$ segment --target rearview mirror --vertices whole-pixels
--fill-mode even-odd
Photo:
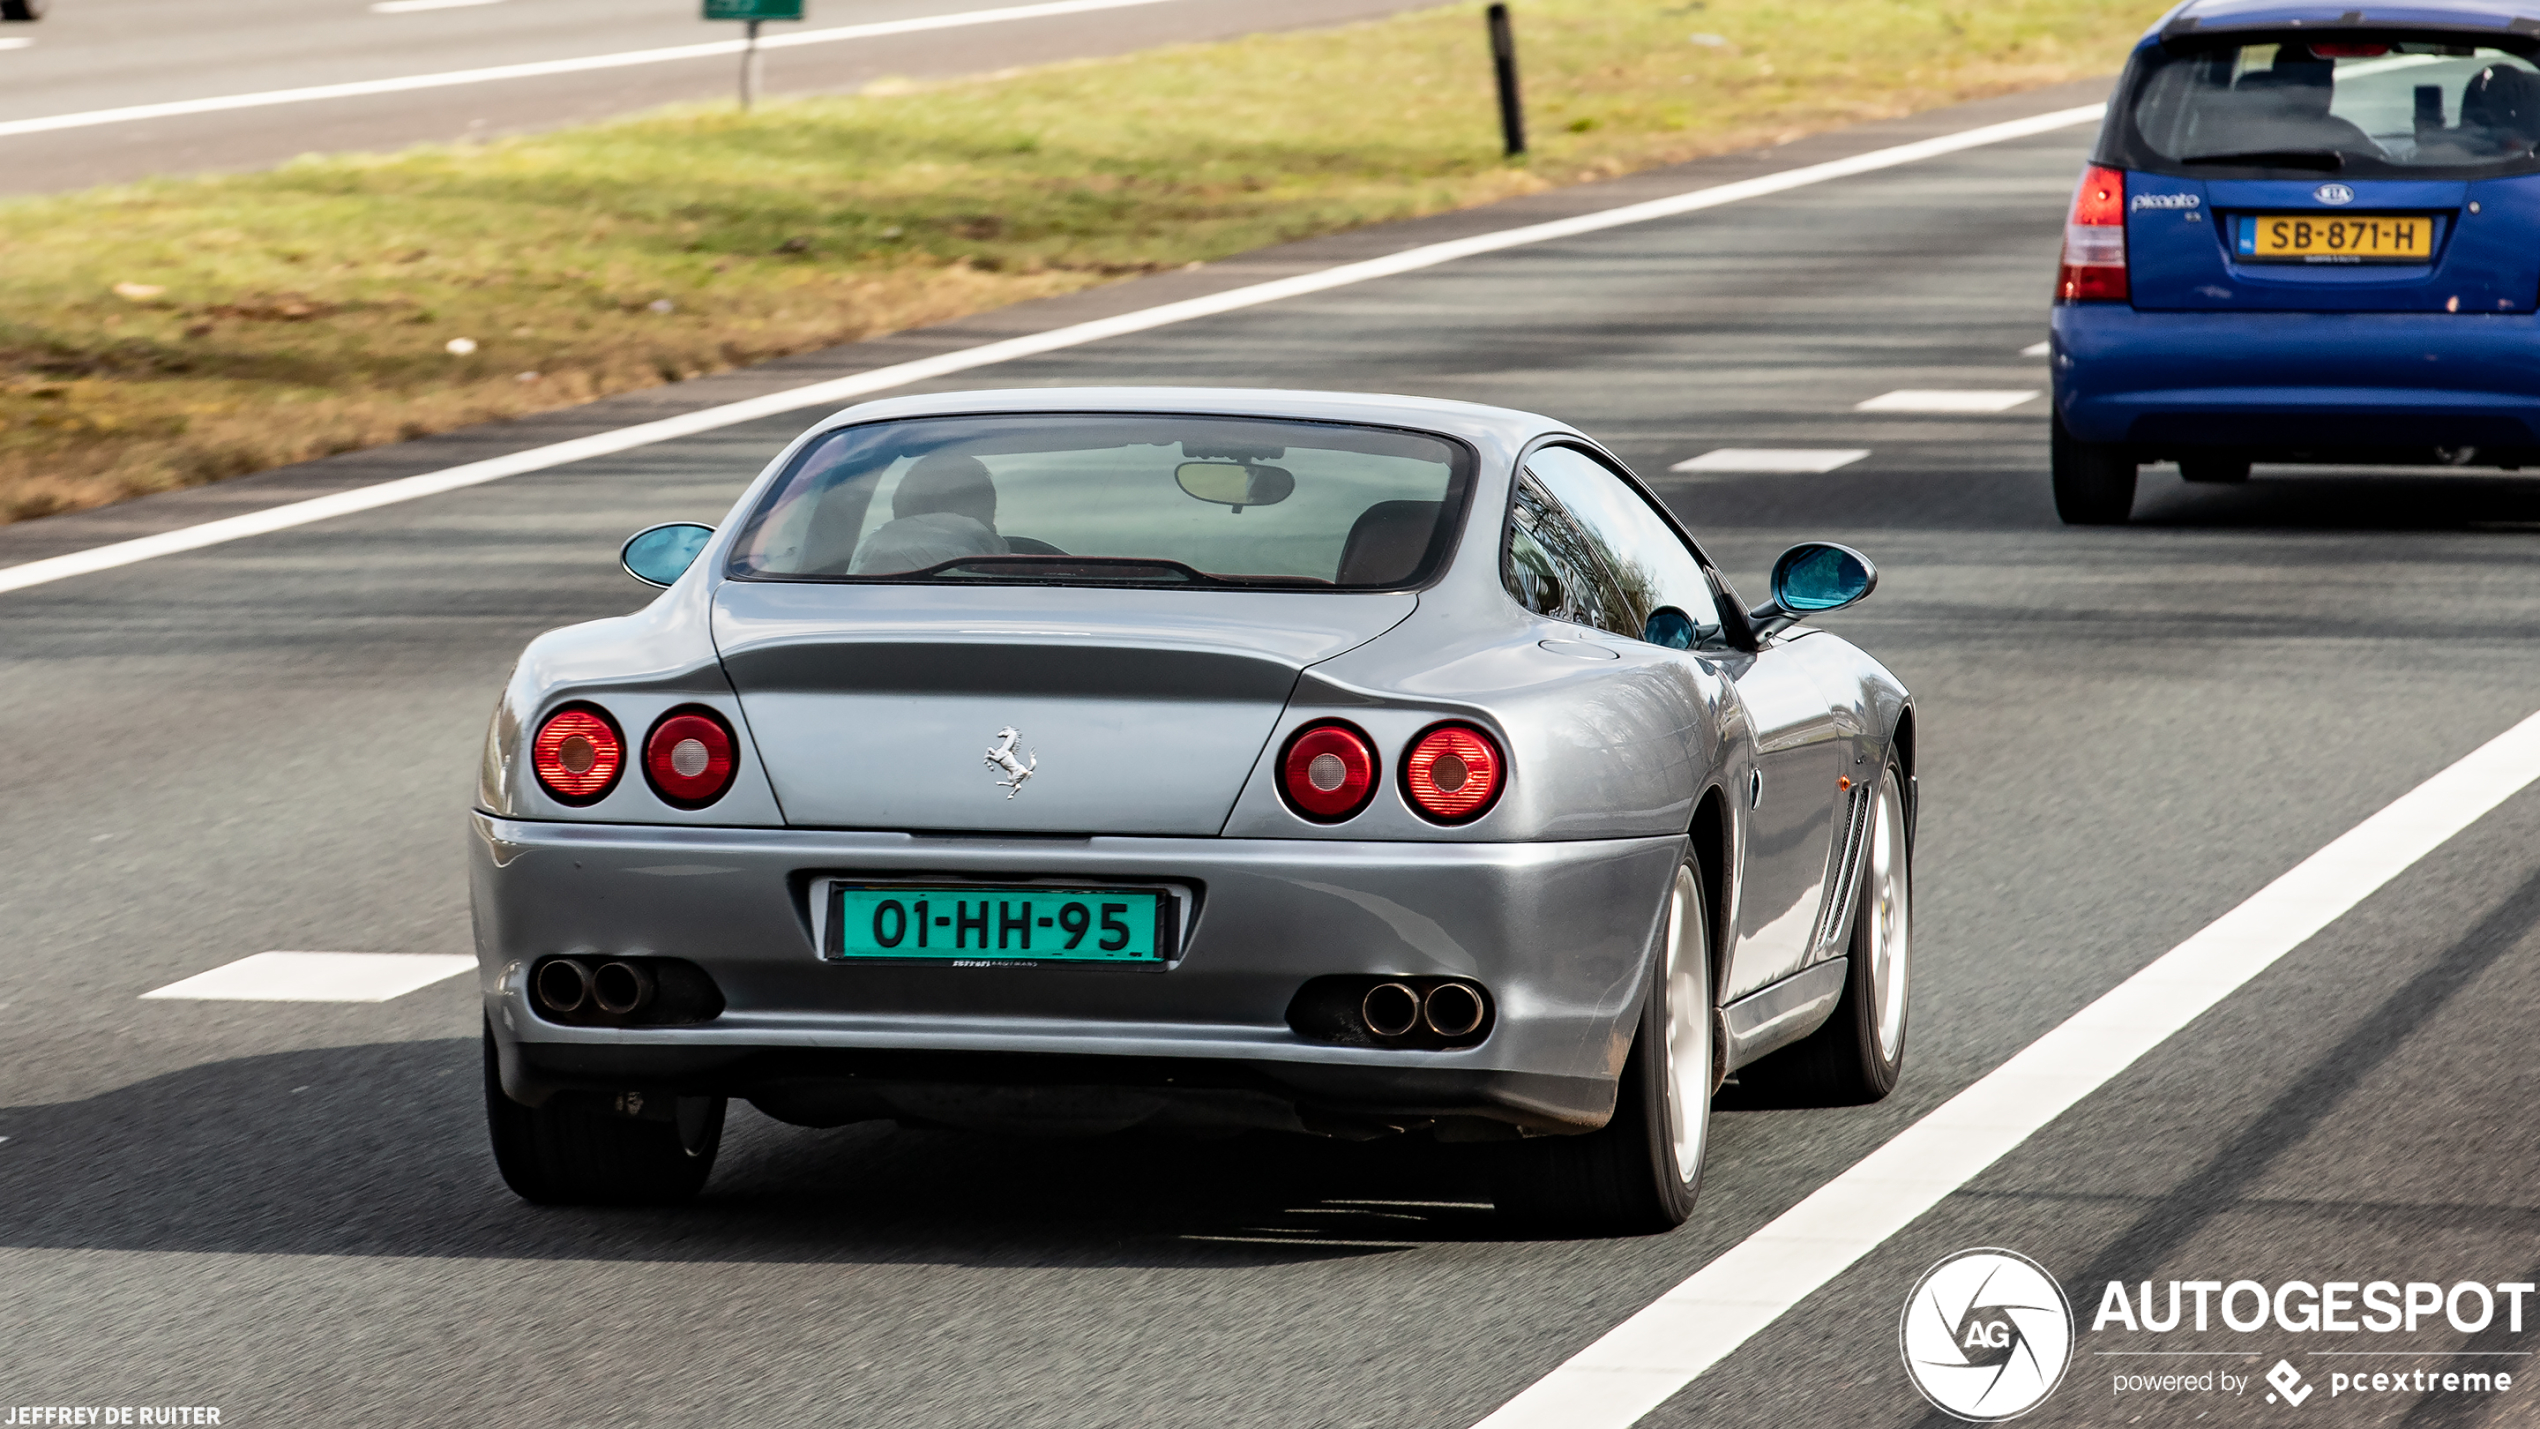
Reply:
[[[1180,463],[1175,472],[1176,481],[1188,495],[1204,501],[1233,507],[1238,513],[1246,506],[1277,504],[1292,495],[1296,483],[1291,472],[1279,467],[1226,462],[1195,461]]]
[[[1806,617],[1847,607],[1872,593],[1877,583],[1876,569],[1865,555],[1834,543],[1808,542],[1789,548],[1776,562],[1771,575],[1772,600],[1749,614],[1761,634],[1770,634]]]
[[[659,588],[668,588],[695,560],[714,533],[714,528],[694,523],[670,523],[641,530],[627,541],[621,550],[621,564],[626,571],[640,581]]]

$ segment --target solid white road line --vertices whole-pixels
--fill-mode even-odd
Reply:
[[[125,122],[631,67],[741,53],[746,42],[734,39],[611,54],[493,66],[466,70],[137,105],[0,122],[0,138]],[[1168,0],[1051,0],[1039,3],[821,29],[762,37],[759,49],[772,50],[998,23],[1058,17],[1157,4]]]
[[[1486,1429],[1624,1429],[2020,1144],[2369,896],[2540,776],[2540,714],[2535,714],[2459,760],[2335,840],[2091,1004],[1659,1298],[1482,1421]]]
[[[1871,454],[1867,449],[1769,449],[1720,448],[1670,466],[1673,473],[1822,474],[1859,461]]]
[[[470,956],[278,951],[256,954],[141,995],[146,999],[226,1000],[300,1002],[383,1002],[475,968],[476,960]]]
[[[2000,123],[1613,209],[1417,247],[1382,258],[1352,263],[869,371],[500,457],[0,569],[0,593],[280,530],[659,443],[805,408],[833,406],[896,387],[1445,264],[1456,260],[1687,214],[1984,146],[2045,134],[2097,119],[2103,106],[2089,105]]]
[[[1952,390],[1906,389],[1886,393],[1856,404],[1855,411],[1878,413],[1987,414],[2002,412],[2034,399],[2039,393],[2034,390]]]

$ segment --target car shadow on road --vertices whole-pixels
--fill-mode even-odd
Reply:
[[[2345,531],[2413,530],[2434,531],[2529,526],[2540,530],[2540,476],[2487,471],[2474,475],[2419,470],[2384,472],[2367,469],[2264,468],[2245,484],[2191,484],[2178,480],[2171,469],[2155,466],[2142,471],[2132,525],[2197,529],[2279,528]]]
[[[1266,1134],[1196,1141],[1127,1135],[1083,1140],[1039,1140],[896,1128],[879,1122],[827,1132],[789,1128],[736,1104],[714,1179],[698,1202],[676,1209],[592,1210],[527,1206],[500,1183],[486,1145],[475,1039],[314,1049],[202,1064],[79,1101],[0,1110],[0,1246],[315,1255],[1019,1265],[1122,1264],[1189,1266],[1283,1263],[1380,1253],[1416,1245],[1504,1238],[1462,1148],[1403,1142],[1356,1145]]]

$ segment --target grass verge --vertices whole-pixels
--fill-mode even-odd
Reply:
[[[1503,164],[1478,3],[1335,30],[1267,36],[959,82],[767,104],[750,116],[706,104],[483,145],[305,158],[273,171],[0,202],[0,519],[23,519],[563,405],[1355,225],[1408,217],[2109,70],[2157,7],[2137,0],[1520,0],[1516,14],[1536,152],[1522,165]]]

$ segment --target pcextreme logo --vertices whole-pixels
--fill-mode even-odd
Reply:
[[[1968,1422],[1997,1422],[2018,1417],[2039,1405],[2059,1383],[2073,1355],[2074,1329],[2072,1307],[2055,1279],[2037,1263],[2008,1249],[1982,1248],[1956,1252],[1928,1270],[1910,1292],[1899,1324],[1900,1353],[1908,1376],[1921,1394],[1941,1411]]]

